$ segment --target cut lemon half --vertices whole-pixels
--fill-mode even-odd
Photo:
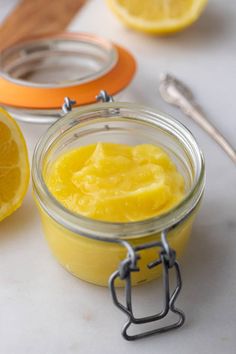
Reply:
[[[156,34],[174,33],[188,26],[198,19],[208,0],[133,0],[106,0],[108,4],[114,13],[128,26],[141,31]]]
[[[30,169],[29,168],[28,154],[26,144],[22,133],[18,125],[15,121],[4,109],[0,108],[0,221],[2,220],[11,214],[21,205],[27,190],[29,182]]]

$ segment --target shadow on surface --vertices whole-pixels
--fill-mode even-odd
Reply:
[[[230,280],[227,273],[230,268],[231,257],[234,257],[233,250],[227,240],[235,236],[236,224],[233,220],[221,220],[221,218],[216,219],[216,215],[222,215],[219,205],[205,205],[205,211],[199,216],[203,218],[206,225],[195,225],[188,249],[183,259],[182,264],[184,285],[183,292],[183,307],[187,315],[188,321],[188,325],[196,321],[201,317],[203,312],[212,307],[212,310],[217,307],[217,298],[223,297],[226,289],[230,287]]]
[[[28,193],[28,194],[23,203],[22,206],[11,215],[9,216],[0,223],[0,244],[5,242],[10,239],[17,238],[21,235],[26,234],[26,236],[29,232],[33,232],[31,227],[34,223],[37,216],[37,211],[31,194],[32,192],[30,187]],[[16,231],[19,230],[19,232]]]

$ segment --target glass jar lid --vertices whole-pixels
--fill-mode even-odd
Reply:
[[[58,34],[48,35],[34,37],[23,40],[10,47],[4,49],[0,54],[0,104],[4,106],[14,114],[19,120],[23,109],[27,112],[26,116],[31,114],[31,110],[37,111],[38,117],[41,110],[42,120],[49,114],[48,110],[54,111],[61,108],[65,96],[68,96],[76,101],[78,106],[95,102],[95,96],[100,89],[106,89],[109,93],[113,95],[125,88],[131,80],[135,71],[135,61],[132,55],[123,48],[104,39],[90,34],[80,33],[62,33]],[[41,119],[36,119],[37,123]]]

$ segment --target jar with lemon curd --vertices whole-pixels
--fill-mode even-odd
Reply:
[[[176,328],[182,325],[184,321],[184,313],[175,307],[175,301],[180,291],[182,282],[179,266],[177,261],[183,253],[190,236],[193,222],[197,213],[204,189],[204,164],[202,155],[196,142],[191,133],[180,123],[167,115],[143,106],[127,103],[104,102],[83,107],[68,114],[49,128],[37,145],[34,153],[32,169],[33,186],[35,199],[40,212],[44,233],[53,254],[60,264],[71,273],[81,279],[94,284],[105,286],[109,285],[114,304],[129,316],[122,332],[125,339],[132,340]],[[146,144],[161,148],[168,154],[184,181],[184,196],[176,205],[160,214],[136,220],[123,221],[112,215],[109,219],[109,212],[115,214],[115,209],[107,207],[106,212],[108,218],[104,221],[87,214],[82,215],[69,208],[55,197],[49,187],[48,180],[58,159],[69,152],[84,147],[92,146],[100,143],[109,144],[140,146]],[[163,312],[139,319],[135,317],[132,308],[132,286],[144,283],[156,279],[162,275],[164,280],[164,307]],[[134,335],[128,334],[131,323],[140,324],[148,322],[158,323],[156,329]],[[158,321],[166,316],[169,311],[175,312],[178,316],[177,322],[159,328]],[[116,288],[125,285],[125,304],[120,304],[116,292]],[[176,287],[171,291],[169,281],[169,272],[173,272],[176,278]]]

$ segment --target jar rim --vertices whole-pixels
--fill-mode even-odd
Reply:
[[[131,103],[121,102],[113,102],[111,103],[101,103],[85,106],[76,111],[71,112],[60,120],[53,124],[41,138],[35,148],[32,166],[32,176],[34,193],[39,206],[53,219],[61,225],[76,234],[99,240],[114,242],[118,239],[127,239],[143,237],[171,228],[183,220],[197,205],[202,196],[205,183],[205,165],[203,155],[195,139],[190,131],[181,123],[167,114],[148,107]],[[93,219],[73,212],[64,207],[50,192],[44,180],[41,166],[43,157],[44,150],[50,148],[50,139],[70,121],[76,118],[76,122],[82,115],[102,110],[121,109],[147,114],[145,118],[138,118],[135,120],[147,122],[147,115],[149,116],[148,123],[157,126],[157,122],[163,124],[168,131],[184,140],[194,154],[197,164],[197,175],[190,190],[179,204],[168,211],[160,215],[143,220],[127,222],[112,222]],[[136,119],[130,117],[126,119]]]
[[[22,39],[9,47],[4,48],[1,53],[2,57],[1,64],[1,76],[7,80],[17,84],[19,86],[28,86],[32,88],[57,88],[61,87],[65,88],[78,85],[92,81],[104,75],[112,69],[117,64],[118,58],[118,52],[113,43],[101,37],[85,33],[70,33],[58,33],[34,36]],[[49,58],[55,55],[59,58],[64,58],[66,63],[66,55],[70,54],[75,56],[81,55],[77,47],[80,45],[88,46],[83,50],[86,53],[92,50],[99,50],[104,56],[104,63],[100,64],[100,68],[81,77],[76,77],[71,80],[62,80],[50,82],[42,82],[27,79],[27,70],[32,72],[39,68],[30,66],[29,62],[37,63],[36,59],[40,60]],[[26,73],[22,70],[16,70],[19,66],[25,68]],[[23,74],[26,76],[26,79],[22,78]],[[44,79],[49,80],[45,76]]]

